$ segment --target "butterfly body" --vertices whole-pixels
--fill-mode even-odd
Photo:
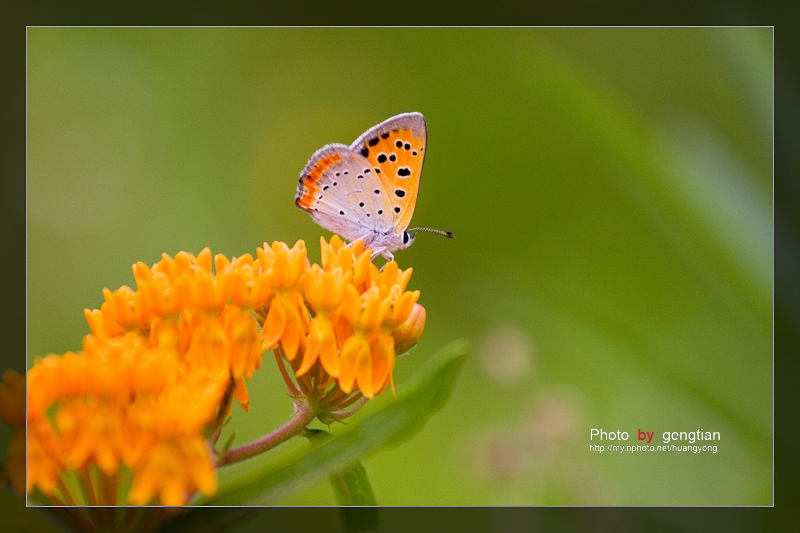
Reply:
[[[342,144],[329,144],[314,153],[301,173],[297,190],[296,205],[310,214],[317,223],[351,241],[362,239],[367,247],[391,261],[393,251],[409,247],[415,237],[407,231],[416,203],[426,147],[427,135],[425,120],[420,113],[404,113],[391,118],[369,129],[349,146]]]

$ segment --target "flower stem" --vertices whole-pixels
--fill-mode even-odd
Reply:
[[[85,505],[90,506],[98,506],[98,501],[91,473],[88,466],[84,466],[78,469],[77,473],[79,481],[79,485],[84,497]]]
[[[292,380],[289,376],[284,364],[282,355],[280,351],[280,347],[276,347],[273,351],[278,367],[288,391],[291,396],[300,396],[300,391],[294,384]]]
[[[101,472],[100,476],[101,476],[100,480],[102,489],[102,497],[103,505],[110,506],[117,506],[116,488],[118,485],[117,473],[107,474]]]
[[[250,458],[266,451],[286,441],[292,437],[302,432],[309,423],[315,418],[316,414],[315,409],[307,402],[302,402],[290,420],[285,424],[273,432],[252,442],[230,450],[218,461],[218,466],[222,466],[244,460]]]
[[[59,474],[57,481],[57,485],[61,492],[63,499],[68,506],[77,506],[79,505],[74,498],[71,492],[61,476]]]
[[[338,417],[342,418],[346,418],[353,415],[366,405],[369,401],[369,399],[363,397],[359,400],[361,401],[349,410],[340,410],[335,413]]]
[[[233,393],[236,386],[235,380],[232,377],[229,381],[224,393],[222,400],[218,408],[218,412],[213,426],[214,430],[211,435],[212,444],[215,444],[220,434],[233,399]]]

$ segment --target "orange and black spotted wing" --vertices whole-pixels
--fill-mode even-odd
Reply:
[[[426,123],[422,114],[414,112],[401,114],[391,118],[372,128],[359,137],[350,147],[355,152],[367,159],[381,181],[388,197],[395,230],[399,235],[409,226],[416,204],[424,159],[427,139]]]

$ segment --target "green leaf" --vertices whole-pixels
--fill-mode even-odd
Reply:
[[[359,506],[375,506],[377,503],[364,467],[360,461],[355,461],[343,469],[330,474],[329,479],[333,487],[336,494],[337,503],[340,505]]]
[[[365,469],[360,461],[355,461],[342,469],[331,473],[329,479],[335,492],[337,503],[342,506],[375,506],[377,503],[366,473]],[[320,429],[306,429],[305,435],[315,447],[334,437],[330,433]]]
[[[340,510],[342,523],[346,532],[353,532],[376,531],[379,525],[379,518],[376,500],[363,465],[360,461],[355,461],[344,468],[330,474],[329,479],[334,491],[338,505],[342,506]],[[305,435],[313,445],[317,446],[334,437],[329,432],[319,429],[306,429]]]
[[[293,454],[276,465],[271,465],[256,470],[210,499],[198,501],[198,505],[215,506],[270,505],[326,476],[345,471],[360,459],[386,446],[394,446],[409,439],[422,429],[432,415],[446,403],[469,349],[469,341],[457,340],[442,348],[401,392],[381,410],[370,415],[341,435],[329,439],[308,451]],[[247,509],[217,509],[212,512],[207,508],[199,512],[192,510],[176,518],[164,531],[213,531],[216,527],[244,517]],[[357,484],[366,481],[366,476],[350,470],[351,481]]]

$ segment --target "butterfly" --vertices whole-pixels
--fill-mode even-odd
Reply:
[[[426,148],[427,132],[425,120],[422,114],[413,112],[394,116],[369,129],[348,146],[336,143],[326,145],[314,153],[300,175],[295,202],[297,206],[307,212],[318,224],[350,241],[362,239],[366,247],[373,251],[373,256],[382,255],[388,261],[394,260],[392,252],[409,247],[415,239],[414,231],[426,231],[453,238],[452,233],[428,228],[407,229],[415,209]]]

